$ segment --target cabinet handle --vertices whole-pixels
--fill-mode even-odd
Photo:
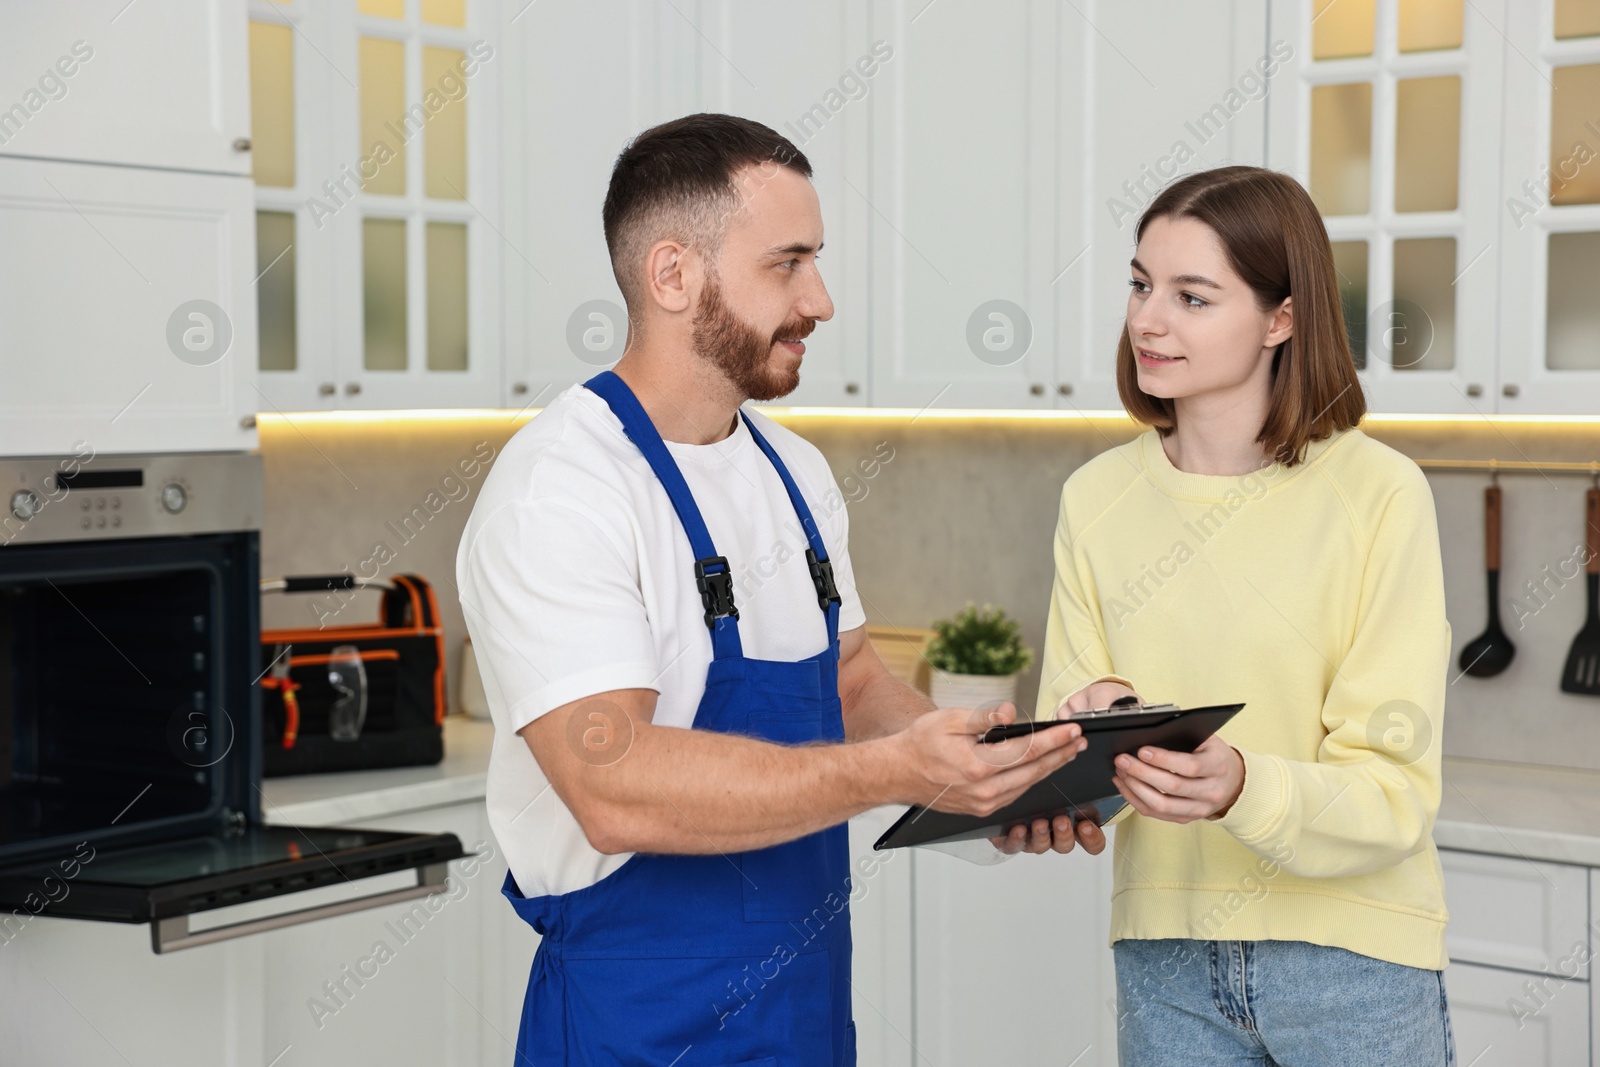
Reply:
[[[860,385],[855,382],[849,382],[845,384],[845,392],[850,395],[857,395],[860,391]]]
[[[336,392],[336,387],[334,383],[328,382],[323,382],[318,387],[318,394],[322,396],[333,396]]]
[[[247,152],[252,150],[252,142],[250,138],[244,137],[238,137],[232,143],[232,148],[238,152]]]
[[[1469,383],[1466,388],[1466,395],[1470,397],[1480,397],[1483,393],[1483,388],[1481,384],[1475,383]]]
[[[345,394],[352,396],[360,394],[361,390],[361,386],[359,382],[348,382],[345,387]]]
[[[1069,383],[1060,383],[1057,388],[1058,394],[1062,396],[1070,396],[1073,392],[1073,386]]]
[[[529,390],[528,384],[524,382],[513,383],[512,390],[513,395],[521,396],[527,394]]]
[[[1029,386],[1029,393],[1034,396],[1040,396],[1044,395],[1046,390],[1044,385],[1041,383],[1034,383]]]
[[[1514,383],[1508,383],[1502,386],[1502,395],[1509,398],[1517,397],[1520,393],[1520,389],[1518,385]]]
[[[240,420],[240,427],[243,429],[254,429],[257,425],[257,417],[254,415],[245,415]]]

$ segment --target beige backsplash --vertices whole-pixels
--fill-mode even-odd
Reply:
[[[1001,605],[1020,619],[1030,645],[1041,647],[1052,572],[1051,541],[1060,486],[1076,465],[1138,432],[1127,420],[976,418],[850,418],[783,417],[825,452],[850,504],[851,552],[869,621],[919,627],[971,600]],[[507,412],[459,418],[374,420],[262,419],[261,436],[266,475],[267,517],[262,539],[262,574],[417,572],[435,583],[448,637],[451,710],[464,625],[453,582],[456,545],[484,473],[472,461],[497,451],[523,421]],[[1557,685],[1568,646],[1584,618],[1583,578],[1568,581],[1539,607],[1524,591],[1524,583],[1556,572],[1582,541],[1584,476],[1503,476],[1505,521],[1501,616],[1518,650],[1511,668],[1492,680],[1452,676],[1444,750],[1450,755],[1600,769],[1600,699],[1563,695]],[[1416,458],[1518,459],[1587,461],[1600,458],[1600,424],[1451,421],[1368,422],[1367,432]],[[1484,590],[1480,474],[1431,473],[1441,530],[1449,615],[1457,650],[1484,628]],[[333,598],[274,596],[263,605],[264,626],[315,625],[319,618],[368,621],[376,617],[375,593],[361,593],[345,606]],[[1036,664],[1020,686],[1025,709],[1037,687]]]

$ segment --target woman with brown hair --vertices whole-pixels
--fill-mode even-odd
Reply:
[[[1038,716],[1052,718],[1137,693],[1186,706],[1245,701],[1245,709],[1192,755],[1150,748],[1118,760],[1116,784],[1127,805],[1116,820],[1112,930],[1119,996],[1119,1047],[1123,1064],[1450,1064],[1454,1059],[1443,980],[1446,911],[1432,829],[1440,798],[1440,736],[1450,641],[1433,498],[1417,465],[1357,429],[1366,409],[1351,357],[1327,234],[1307,192],[1287,175],[1238,165],[1187,176],[1162,192],[1141,216],[1116,369],[1126,410],[1151,430],[1076,470],[1063,489]],[[1072,829],[1038,824],[1007,843],[1031,851],[1071,847]],[[1079,827],[1085,845],[1104,845],[1097,828]]]

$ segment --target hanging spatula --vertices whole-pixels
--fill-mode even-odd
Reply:
[[[1581,695],[1600,696],[1600,487],[1589,489],[1586,495],[1585,526],[1587,555],[1586,572],[1586,619],[1583,627],[1574,639],[1564,669],[1560,687],[1563,691]]]
[[[1463,672],[1477,677],[1491,677],[1502,673],[1510,664],[1515,654],[1515,647],[1502,629],[1498,608],[1499,584],[1501,564],[1502,492],[1498,484],[1491,484],[1484,492],[1487,623],[1485,632],[1465,645],[1460,654],[1458,662]]]

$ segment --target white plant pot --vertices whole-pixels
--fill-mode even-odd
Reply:
[[[1015,701],[1018,677],[1020,672],[1008,675],[975,675],[951,673],[933,668],[930,672],[930,696],[938,708],[980,708],[1002,701]]]

